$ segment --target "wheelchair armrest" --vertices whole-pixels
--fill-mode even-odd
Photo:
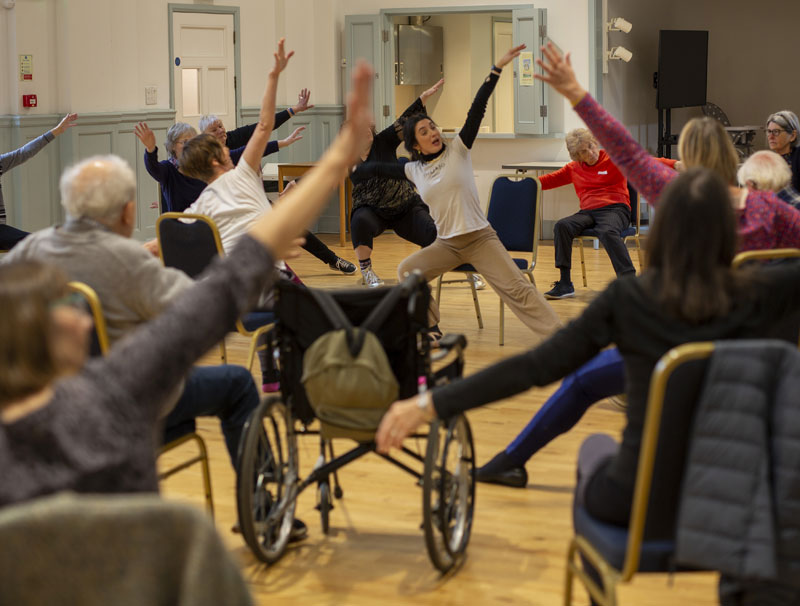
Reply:
[[[445,358],[449,353],[454,352],[460,357],[467,344],[467,340],[465,336],[461,334],[446,334],[438,341],[437,346],[431,356],[431,360],[435,362]]]
[[[453,334],[447,333],[438,342],[440,348],[448,351],[455,348],[465,349],[467,345],[467,340],[464,334]]]

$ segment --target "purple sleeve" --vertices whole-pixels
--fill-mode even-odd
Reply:
[[[677,176],[676,172],[650,155],[630,134],[625,127],[612,116],[587,93],[574,108],[615,164],[640,194],[652,205],[656,205],[664,187]]]

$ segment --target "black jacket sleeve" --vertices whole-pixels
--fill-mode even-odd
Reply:
[[[246,146],[257,125],[258,122],[243,126],[227,132],[226,146],[232,150]],[[288,121],[291,115],[287,110],[283,110],[275,114],[273,131]]]
[[[377,177],[399,179],[407,179],[404,168],[405,163],[399,162],[366,162],[357,166],[351,175],[351,179],[354,184],[370,178]]]
[[[612,327],[615,289],[611,286],[602,293],[584,310],[583,314],[533,349],[521,354],[508,358],[465,378],[435,389],[432,393],[434,407],[439,418],[448,418],[458,413],[521,393],[532,387],[548,385],[576,370],[596,355],[612,341]]]
[[[499,77],[493,70],[478,90],[471,106],[468,112],[466,120],[458,135],[462,140],[467,148],[471,149],[479,129],[481,122],[486,110],[486,106],[499,78]]]
[[[398,117],[398,119],[386,128],[376,134],[371,149],[377,152],[388,152],[390,149],[393,155],[397,147],[402,142],[401,135],[403,125],[406,119],[414,114],[425,113],[425,107],[419,97]],[[381,161],[389,160],[383,157],[384,154],[379,153],[375,159]]]

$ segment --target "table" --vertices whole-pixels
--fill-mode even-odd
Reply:
[[[340,246],[344,247],[346,243],[347,219],[349,215],[348,194],[350,194],[352,187],[348,178],[343,178],[339,184],[339,234]],[[301,177],[315,166],[315,163],[282,163],[277,165],[277,174],[278,188],[279,192],[283,192],[284,186],[284,180]]]
[[[540,172],[558,170],[566,165],[570,161],[542,161],[534,160],[532,161],[502,165],[502,170],[514,170],[518,173],[524,173],[530,170]]]

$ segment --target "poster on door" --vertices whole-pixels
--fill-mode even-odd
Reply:
[[[533,56],[533,52],[521,52],[519,56],[520,82],[520,86],[533,86],[534,82]]]

